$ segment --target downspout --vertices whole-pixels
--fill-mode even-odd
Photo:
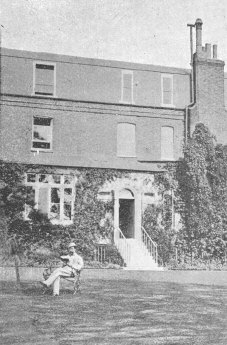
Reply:
[[[190,86],[190,103],[185,109],[185,143],[187,144],[188,137],[190,136],[190,126],[189,109],[195,105],[195,92],[194,73],[193,54],[193,29],[195,26],[195,24],[187,24],[188,27],[190,27],[190,51],[191,59],[190,63],[191,67]]]

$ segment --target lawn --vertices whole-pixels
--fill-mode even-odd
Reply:
[[[143,281],[132,279],[107,279],[85,279],[82,283],[82,294],[73,296],[70,284],[65,282],[60,297],[54,297],[50,294],[42,295],[42,289],[38,282],[24,282],[21,291],[17,291],[13,282],[0,282],[1,321],[0,326],[1,335],[0,340],[0,345],[56,345],[87,344],[91,345],[102,344],[125,345],[154,344],[183,345],[187,344],[214,345],[227,345],[227,315],[226,311],[227,297],[227,285],[221,285],[183,284],[171,282]]]

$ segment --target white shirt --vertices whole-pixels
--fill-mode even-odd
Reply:
[[[81,270],[84,265],[82,257],[75,253],[72,255],[62,256],[61,258],[65,260],[68,260],[67,265],[68,266],[75,270]]]

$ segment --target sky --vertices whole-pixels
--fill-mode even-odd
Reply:
[[[188,24],[194,24],[197,17],[203,20],[203,43],[218,44],[218,58],[227,61],[227,0],[0,0],[0,22],[2,30],[2,46],[9,48],[56,53],[69,55],[152,64],[179,67],[190,68],[190,45]]]

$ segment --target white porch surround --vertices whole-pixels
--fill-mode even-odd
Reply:
[[[133,193],[134,197],[135,208],[134,227],[134,238],[126,238],[119,227],[119,209],[120,205],[119,201],[121,193],[121,189],[116,189],[114,192],[114,242],[124,261],[126,265],[125,269],[130,270],[162,270],[162,268],[158,267],[157,252],[157,246],[152,240],[146,232],[141,226],[142,212],[141,196],[141,192],[128,188]]]
[[[132,189],[130,185],[130,187],[126,186],[124,189],[128,189],[133,193],[134,197],[135,208],[134,227],[134,238],[137,239],[141,239],[141,226],[142,208],[142,204],[141,193],[135,189]],[[121,189],[117,189],[115,190],[114,191],[114,229],[120,228],[119,227],[119,202]],[[115,232],[114,234],[114,241],[115,239]]]

